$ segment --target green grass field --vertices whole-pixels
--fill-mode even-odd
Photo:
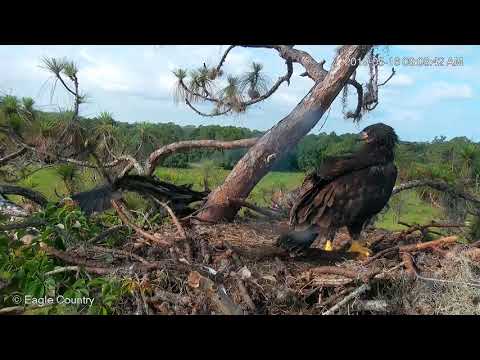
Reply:
[[[419,224],[426,223],[434,219],[440,219],[442,215],[441,210],[433,207],[420,199],[414,191],[408,191],[391,198],[390,207],[385,213],[380,215],[375,226],[390,230],[400,230],[405,228],[396,222],[401,221],[411,224],[415,223]],[[262,179],[249,196],[248,200],[260,206],[269,206],[272,192],[280,190],[287,191],[300,185],[304,177],[304,173],[282,172],[271,172]],[[66,193],[65,186],[54,168],[48,168],[37,172],[21,183],[25,185],[45,194],[49,200],[55,201],[59,199],[56,193],[62,196]],[[193,188],[197,190],[203,190],[203,183],[204,169],[200,168],[183,169],[163,168],[156,169],[156,174],[160,179],[177,184],[193,184]],[[208,180],[209,187],[214,188],[222,183],[230,171],[221,169],[210,169]],[[78,190],[84,190],[91,188],[95,185],[91,171],[87,170],[79,174],[78,183]]]

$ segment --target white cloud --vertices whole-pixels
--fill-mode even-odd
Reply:
[[[410,86],[414,84],[414,80],[411,76],[404,74],[400,74],[396,73],[393,77],[387,84],[386,86],[398,86],[402,87],[406,86]],[[382,80],[383,79],[379,80],[382,81]]]
[[[444,81],[436,81],[424,87],[410,97],[405,98],[401,101],[407,102],[411,106],[418,108],[426,107],[439,102],[452,101],[471,99],[473,96],[473,89],[469,84],[463,83],[452,83]]]

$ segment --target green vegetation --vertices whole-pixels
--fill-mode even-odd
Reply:
[[[18,299],[28,301],[25,296],[30,296],[37,299],[47,297],[56,299],[60,296],[67,298],[89,298],[94,299],[92,304],[54,304],[50,306],[31,309],[29,313],[52,314],[84,313],[93,314],[113,314],[117,304],[123,296],[130,291],[128,285],[118,278],[102,277],[92,278],[81,270],[50,273],[64,266],[61,262],[48,256],[39,243],[43,243],[58,249],[67,249],[72,246],[84,243],[101,230],[98,220],[87,219],[79,209],[63,207],[49,206],[45,210],[34,215],[32,219],[45,221],[45,225],[36,226],[41,233],[30,244],[28,239],[29,233],[25,230],[18,230],[17,235],[20,241],[13,241],[4,233],[0,234],[0,283],[2,287],[2,294],[0,298],[0,307],[5,307],[19,305]]]
[[[32,245],[27,246],[20,240],[29,233],[20,229],[15,235],[20,241],[12,240],[12,234],[1,233],[0,238],[0,307],[14,306],[12,295],[91,297],[95,299],[93,306],[57,305],[31,310],[36,313],[79,313],[108,314],[115,313],[119,303],[139,289],[133,279],[122,279],[105,276],[91,277],[82,271],[50,272],[65,264],[49,255],[38,244],[39,240],[57,249],[64,250],[83,244],[107,227],[119,224],[119,219],[110,210],[96,218],[87,218],[77,209],[51,207],[33,216],[45,220],[46,224],[38,227],[40,233]],[[79,148],[93,146],[101,159],[111,159],[110,152],[132,154],[142,163],[155,148],[177,141],[203,139],[232,140],[261,136],[262,132],[230,126],[179,126],[173,123],[161,124],[147,123],[132,124],[116,122],[107,111],[92,119],[79,118],[82,130],[93,135],[93,139],[84,139],[78,124],[70,129],[64,124],[71,124],[71,113],[46,113],[35,110],[32,99],[7,96],[0,99],[0,126],[8,126],[27,142],[38,149],[50,149],[61,132],[72,134],[72,152]],[[414,179],[440,179],[462,190],[478,195],[480,182],[480,146],[464,137],[447,140],[443,137],[437,137],[432,142],[414,143],[403,142],[396,148],[396,162],[399,169],[398,183]],[[327,157],[354,151],[357,145],[355,134],[309,134],[288,154],[284,155],[270,172],[257,184],[247,200],[265,208],[271,205],[272,195],[278,191],[288,192],[301,184],[306,172],[319,167]],[[388,208],[378,216],[375,226],[389,230],[403,230],[400,221],[410,224],[424,224],[434,220],[457,222],[471,219],[471,239],[479,239],[480,220],[467,214],[465,203],[440,192],[429,189],[416,189],[400,193],[391,199]],[[160,179],[177,184],[192,184],[195,190],[213,189],[222,183],[231,170],[247,150],[241,149],[224,151],[202,149],[172,155],[164,159],[155,173]],[[43,193],[50,201],[55,202],[75,192],[90,189],[103,182],[103,177],[91,169],[64,164],[56,164],[47,155],[38,159],[48,166],[27,176],[35,168],[30,165],[25,167],[8,164],[0,169],[0,182],[15,182]],[[231,79],[231,86],[245,86],[254,98],[262,82],[257,76],[261,69],[257,67],[245,79]],[[146,201],[134,194],[128,194],[125,201],[131,210],[145,210]],[[0,136],[3,151],[6,155],[17,147],[3,132]],[[113,247],[130,233],[125,231],[107,239],[104,246]],[[134,220],[141,227],[148,221],[138,212],[132,211],[139,218]],[[84,152],[80,160],[93,161]],[[22,179],[12,181],[12,174]],[[149,218],[149,222],[157,222],[157,218]]]

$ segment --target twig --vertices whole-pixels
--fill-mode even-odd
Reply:
[[[171,208],[165,203],[157,200],[158,199],[154,199],[156,202],[166,209],[172,219],[173,222],[177,228],[178,233],[181,238],[183,239],[187,239],[187,234],[184,229],[180,223],[178,219]]]
[[[133,230],[146,239],[151,241],[161,246],[170,246],[171,244],[167,241],[163,239],[158,238],[151,234],[145,231],[136,225],[131,222],[128,218],[125,213],[117,202],[116,200],[111,200],[112,205],[121,219],[126,225],[130,226]]]
[[[114,249],[97,246],[96,246],[91,247],[95,250],[113,254],[114,255],[120,255],[124,257],[128,257],[136,260],[144,264],[151,264],[146,260],[142,257],[133,253],[119,249]]]
[[[67,266],[63,267],[60,267],[56,269],[45,273],[44,275],[47,276],[70,271],[80,271],[80,267],[78,266]]]
[[[400,255],[404,265],[410,277],[415,277],[417,273],[414,264],[412,255],[408,253],[402,252],[401,255]]]
[[[243,315],[243,312],[239,306],[233,302],[226,292],[225,287],[219,283],[218,287],[211,279],[201,275],[196,271],[190,273],[188,279],[189,285],[195,288],[199,288],[204,291],[205,291],[209,298],[219,311],[221,313],[225,315]]]
[[[410,234],[416,231],[420,231],[422,232],[427,229],[432,227],[439,228],[452,228],[465,227],[465,225],[463,224],[440,224],[433,221],[431,223],[423,225],[417,225],[419,224],[412,225],[399,221],[399,224],[410,228],[402,232],[403,236],[404,235]]]
[[[281,219],[283,218],[282,214],[276,212],[268,209],[259,207],[244,200],[240,199],[229,199],[229,202],[237,206],[245,207],[255,211],[269,218],[276,219]]]
[[[190,298],[186,296],[181,296],[181,295],[166,291],[159,289],[160,290],[155,290],[154,296],[151,297],[147,299],[147,302],[154,303],[160,301],[165,301],[169,302],[173,304],[184,305],[188,305],[190,302]]]
[[[370,285],[368,284],[363,284],[352,292],[339,302],[328,310],[322,313],[322,315],[330,315],[334,313],[344,305],[355,298],[364,293],[370,289]]]
[[[1,158],[0,159],[0,166],[2,166],[11,160],[23,155],[27,150],[27,148],[23,147],[19,150],[17,151],[5,156]]]
[[[191,244],[191,239],[188,237],[186,232],[171,208],[165,203],[157,200],[158,199],[152,198],[159,204],[166,209],[172,219],[173,222],[177,228],[178,233],[181,239],[184,240],[185,249],[187,258],[189,262],[193,262],[193,252]]]
[[[238,278],[237,279],[237,285],[244,301],[247,306],[251,311],[255,313],[257,311],[256,308],[256,307],[251,298],[248,292],[242,279]]]
[[[110,228],[109,228],[97,235],[88,240],[87,239],[87,243],[94,244],[99,242],[113,233],[121,230],[124,229],[128,228],[128,226],[126,225],[117,225]]]
[[[54,248],[42,243],[40,243],[41,248],[48,254],[57,258],[65,262],[79,266],[83,270],[90,273],[99,275],[116,274],[121,274],[144,273],[159,269],[163,269],[171,264],[175,264],[175,268],[189,270],[182,267],[182,263],[176,263],[169,261],[154,261],[146,263],[137,263],[114,267],[109,267],[102,263],[95,261],[82,258]]]
[[[43,194],[33,190],[19,186],[13,185],[0,185],[0,194],[6,194],[19,195],[28,199],[38,204],[43,207],[47,205],[47,200]]]
[[[0,231],[6,231],[18,229],[22,229],[30,227],[38,226],[46,224],[46,221],[45,221],[41,219],[30,219],[25,221],[21,222],[12,223],[3,225],[0,226]]]
[[[400,246],[399,249],[400,252],[413,252],[427,249],[433,247],[449,244],[455,243],[458,239],[458,237],[456,236],[447,236],[449,237],[444,237],[439,239],[427,242],[420,243],[409,245]]]
[[[350,287],[346,287],[339,292],[335,294],[332,295],[326,299],[322,303],[316,304],[316,307],[325,307],[336,301],[342,296],[346,294],[348,292],[352,290]]]

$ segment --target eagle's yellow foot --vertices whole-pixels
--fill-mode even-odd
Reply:
[[[348,252],[353,252],[358,253],[363,256],[366,257],[372,256],[371,255],[372,253],[371,252],[368,248],[361,246],[359,242],[357,241],[352,241],[352,243],[350,249],[349,248]]]
[[[325,251],[333,251],[333,248],[332,241],[328,240],[325,245],[324,248]]]

